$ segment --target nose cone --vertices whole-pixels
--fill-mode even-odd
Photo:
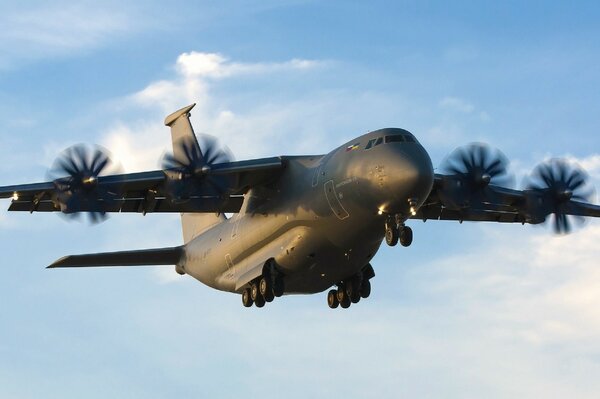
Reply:
[[[384,163],[385,173],[385,181],[382,187],[385,198],[382,204],[383,211],[390,213],[399,213],[407,215],[411,213],[411,205],[414,211],[420,207],[428,196],[433,185],[434,176],[432,163],[428,154],[419,143],[399,149],[395,149],[386,155]]]

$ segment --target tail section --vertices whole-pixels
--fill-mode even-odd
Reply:
[[[185,150],[178,144],[182,139],[189,140],[194,143],[198,150],[200,150],[198,142],[189,119],[190,115],[190,111],[196,104],[192,104],[177,111],[166,117],[165,121],[165,125],[170,127],[171,131],[173,147],[173,154],[175,158],[184,159],[184,154],[179,153]],[[207,229],[225,220],[224,214],[206,213],[181,213],[184,243],[187,243]]]

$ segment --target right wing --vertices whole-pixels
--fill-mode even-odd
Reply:
[[[177,247],[142,250],[124,251],[116,252],[66,256],[56,261],[46,268],[96,267],[113,266],[141,266],[164,265],[177,265],[181,260],[183,253],[183,247]]]
[[[228,212],[235,213],[239,211],[243,202],[243,194],[253,187],[260,185],[266,185],[276,180],[285,166],[281,157],[259,159],[215,164],[208,173],[227,177],[228,185],[226,195],[217,196],[207,187],[204,193],[201,185],[194,188],[194,194],[183,201],[172,201],[169,197],[169,183],[175,179],[163,170],[98,177],[95,189],[110,193],[109,199],[81,201],[78,207],[77,212],[135,212],[140,213],[163,212]],[[69,213],[66,195],[60,188],[61,181],[48,182],[0,187],[0,198],[13,198],[8,211],[47,212],[63,211]]]

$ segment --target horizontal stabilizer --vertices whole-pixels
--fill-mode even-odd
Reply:
[[[177,247],[154,249],[126,251],[106,253],[102,253],[66,256],[58,260],[46,268],[86,267],[123,266],[142,266],[165,265],[176,265],[181,259],[183,252],[183,247]]]

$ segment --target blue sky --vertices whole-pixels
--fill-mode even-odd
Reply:
[[[584,166],[600,188],[600,71],[600,8],[593,2],[564,3],[538,2],[422,2],[250,1],[162,2],[29,2],[25,5],[0,3],[0,185],[40,181],[61,149],[78,142],[99,143],[111,149],[128,172],[157,167],[159,158],[170,147],[169,132],[162,124],[165,114],[196,101],[192,121],[197,131],[217,135],[229,144],[238,159],[285,154],[322,153],[367,131],[390,126],[411,130],[428,149],[435,166],[458,145],[483,140],[505,151],[519,180],[539,162],[551,156],[567,156]],[[597,267],[600,226],[595,220],[567,237],[555,237],[544,227],[439,222],[413,223],[415,242],[410,248],[382,248],[373,263],[377,274],[371,298],[344,312],[327,309],[324,295],[285,297],[261,310],[242,308],[239,296],[216,292],[167,268],[47,270],[43,267],[64,254],[177,245],[182,242],[178,217],[167,215],[119,215],[98,226],[67,222],[55,215],[8,214],[0,212],[0,244],[4,278],[0,279],[0,397],[23,398],[157,398],[183,396],[346,397],[565,397],[594,398],[600,388],[600,272]]]

